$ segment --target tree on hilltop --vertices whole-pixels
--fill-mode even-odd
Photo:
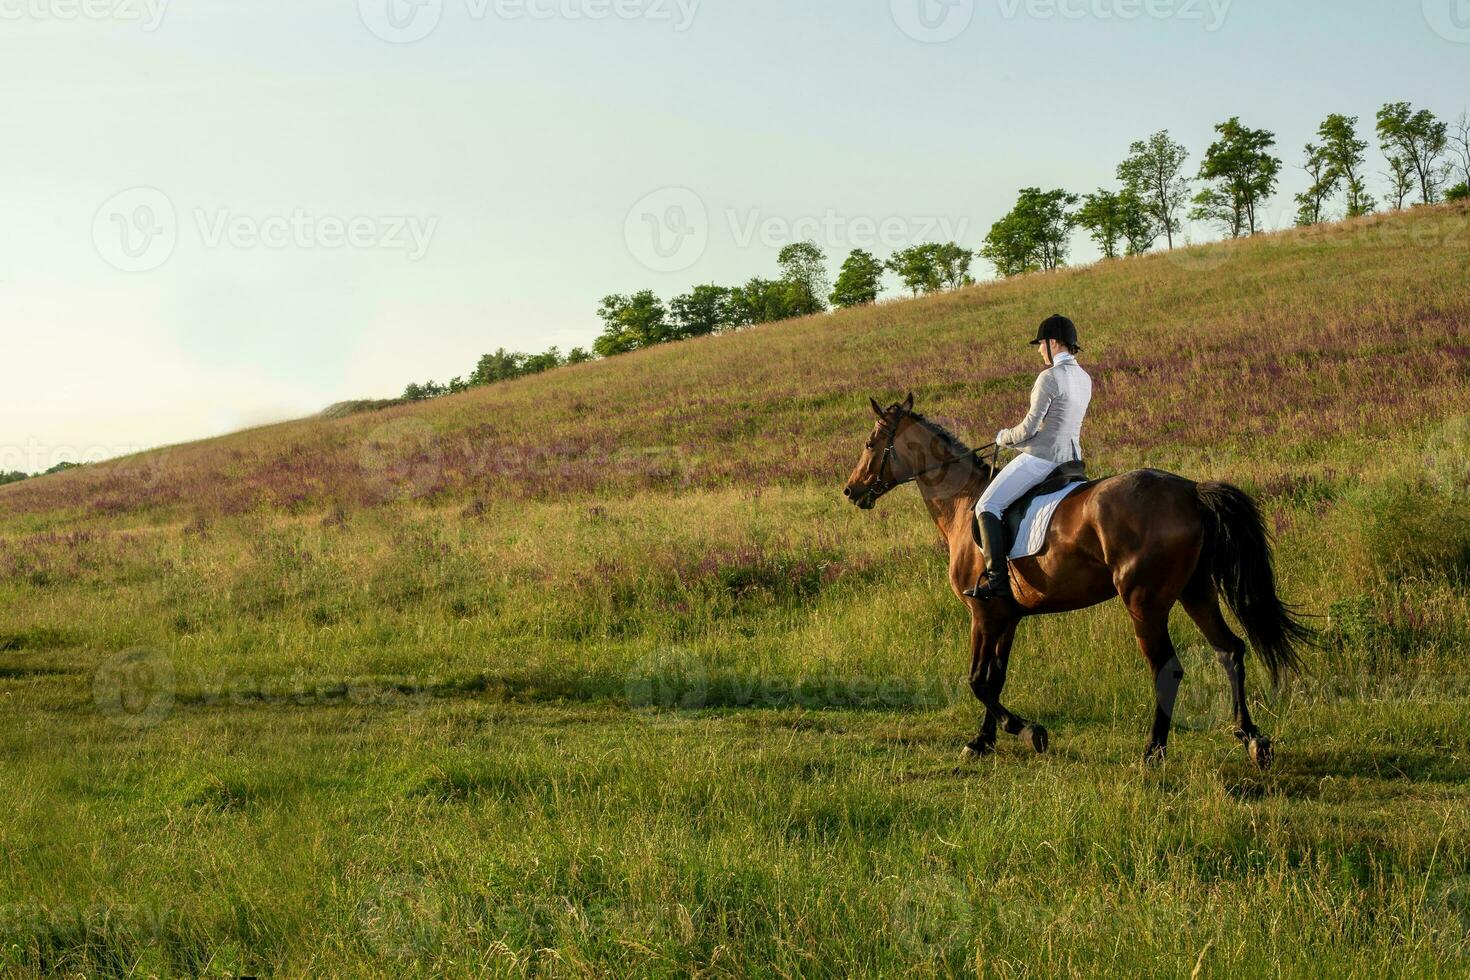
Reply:
[[[1122,213],[1122,222],[1121,226],[1127,247],[1127,254],[1131,256],[1142,254],[1152,248],[1162,230],[1150,212],[1146,204],[1131,191],[1125,190],[1119,196],[1119,203]]]
[[[1346,218],[1359,217],[1373,212],[1377,203],[1367,192],[1367,185],[1363,170],[1368,143],[1357,136],[1358,118],[1332,113],[1323,121],[1318,131],[1322,151],[1328,160],[1331,170],[1341,184],[1346,197]]]
[[[1246,217],[1241,199],[1214,187],[1208,187],[1196,194],[1190,213],[1190,219],[1217,224],[1229,238],[1240,238],[1246,229]]]
[[[943,273],[939,266],[936,246],[929,244],[913,245],[895,252],[886,263],[886,267],[900,279],[913,296],[940,292],[944,285]]]
[[[401,396],[402,401],[415,402],[431,399],[443,393],[443,388],[431,380],[423,384],[415,383],[409,383],[405,388]]]
[[[867,251],[855,248],[844,261],[829,299],[832,304],[840,308],[847,308],[875,303],[881,288],[881,281],[884,271],[884,264]]]
[[[1384,105],[1377,115],[1377,130],[1384,154],[1392,160],[1396,159],[1417,178],[1422,202],[1429,205],[1437,202],[1444,175],[1440,160],[1447,150],[1449,141],[1448,125],[1426,110],[1414,111],[1410,103],[1398,102]]]
[[[522,364],[522,374],[527,375],[541,373],[558,367],[563,363],[558,346],[552,346],[542,353],[533,355],[525,355]]]
[[[1236,228],[1235,238],[1243,231],[1253,235],[1259,232],[1258,209],[1275,191],[1283,162],[1268,152],[1276,143],[1272,132],[1244,127],[1236,116],[1214,127],[1220,138],[1210,146],[1199,172],[1199,179],[1214,182],[1216,187],[1196,196],[1193,216],[1216,217],[1225,210],[1240,217],[1230,223]]]
[[[744,284],[731,290],[729,305],[732,324],[739,326],[754,325],[784,320],[812,313],[810,298],[804,285],[784,279],[771,280],[760,277],[753,277]]]
[[[694,286],[689,293],[678,296],[670,302],[670,312],[673,318],[677,337],[684,338],[714,334],[729,327],[735,323],[731,307],[731,289],[713,284]]]
[[[1457,172],[1451,179],[1458,178],[1459,183],[1455,186],[1465,186],[1470,189],[1470,111],[1463,111],[1455,122],[1453,130],[1450,135],[1450,146],[1456,159],[1450,168],[1452,172]]]
[[[1039,270],[1051,271],[1065,265],[1069,249],[1069,237],[1077,219],[1070,209],[1079,201],[1078,196],[1060,189],[1044,192],[1035,187],[1022,189],[1017,203],[1011,212],[993,225],[980,253],[995,266],[1001,275],[1007,277]]]
[[[483,385],[519,377],[523,370],[527,355],[517,352],[510,352],[501,346],[494,353],[482,355],[469,379],[470,385]]]
[[[1330,154],[1325,147],[1308,143],[1304,148],[1305,162],[1303,167],[1311,181],[1307,189],[1294,196],[1298,204],[1297,225],[1302,226],[1316,225],[1323,220],[1325,203],[1335,194],[1341,175],[1332,163]]]
[[[1085,195],[1083,205],[1076,213],[1076,224],[1087,229],[1107,260],[1118,257],[1119,244],[1123,243],[1129,256],[1139,254],[1151,247],[1160,232],[1144,203],[1132,191],[1124,190],[1120,194],[1100,188],[1096,193]]]
[[[1190,180],[1182,173],[1189,151],[1172,139],[1167,131],[1161,131],[1145,141],[1137,141],[1131,145],[1128,157],[1118,166],[1117,176],[1126,191],[1130,192],[1142,203],[1158,230],[1153,237],[1160,233],[1165,234],[1170,250],[1174,247],[1174,234],[1183,228],[1179,212],[1190,200]]]
[[[644,290],[631,295],[612,294],[604,298],[597,313],[604,323],[604,331],[594,342],[594,349],[599,356],[607,357],[655,345],[672,339],[672,330],[667,320],[664,304],[651,290]]]
[[[818,313],[826,310],[826,298],[831,289],[826,270],[826,257],[821,248],[811,241],[791,243],[783,248],[777,257],[783,280],[797,288],[797,299],[794,306],[796,316]]]
[[[975,284],[970,271],[975,254],[973,250],[966,249],[953,241],[932,246],[933,261],[941,284],[951,290]]]
[[[1409,162],[1397,156],[1391,155],[1386,158],[1390,169],[1382,174],[1389,182],[1394,210],[1402,210],[1408,198],[1412,195],[1415,181],[1415,170]]]

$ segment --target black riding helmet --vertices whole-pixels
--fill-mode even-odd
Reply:
[[[1055,314],[1044,321],[1039,327],[1036,339],[1031,342],[1034,347],[1046,340],[1054,340],[1065,344],[1079,353],[1082,349],[1078,341],[1078,333],[1075,324],[1068,318],[1060,314]]]

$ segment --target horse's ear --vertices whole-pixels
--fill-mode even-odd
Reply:
[[[880,419],[884,418],[884,412],[880,405],[876,401],[876,400],[870,397],[870,404],[876,416]]]
[[[914,403],[914,396],[912,392],[909,392],[905,401],[903,404],[905,411],[911,411]]]

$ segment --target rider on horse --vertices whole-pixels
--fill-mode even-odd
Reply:
[[[1071,320],[1059,314],[1044,320],[1032,345],[1038,347],[1048,367],[1040,373],[1032,389],[1029,412],[1018,426],[998,432],[995,439],[997,446],[1018,449],[1021,453],[994,477],[975,506],[986,564],[979,582],[963,595],[983,600],[1010,594],[1007,558],[1010,548],[1003,519],[1004,510],[1050,476],[1058,465],[1081,460],[1080,433],[1092,393],[1091,377],[1079,366],[1075,355],[1081,352],[1076,328]]]

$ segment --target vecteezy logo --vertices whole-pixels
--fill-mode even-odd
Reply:
[[[443,0],[358,0],[359,13],[362,21],[369,31],[382,40],[392,43],[411,43],[424,39],[438,27],[443,11]]]
[[[1434,32],[1445,39],[1455,43],[1470,43],[1470,0],[1423,0],[1423,11],[1426,21]]]
[[[1426,446],[1424,455],[1426,471],[1432,483],[1442,492],[1451,496],[1470,495],[1470,416],[1459,416],[1448,420],[1431,436]]]
[[[1213,650],[1202,646],[1194,646],[1180,653],[1171,664],[1175,667],[1186,667],[1186,677],[1178,686],[1171,710],[1172,724],[1178,728],[1197,731],[1210,731],[1222,728],[1230,716],[1230,693],[1223,670],[1219,667]]]
[[[402,959],[421,959],[440,947],[444,915],[443,901],[439,891],[431,881],[416,875],[399,875],[379,884],[359,904],[356,923],[364,940],[381,956]]]
[[[892,907],[892,923],[898,939],[913,954],[928,959],[953,951],[966,942],[973,929],[973,915],[970,895],[963,882],[949,874],[936,874],[913,881],[903,888]]]
[[[694,265],[703,255],[708,245],[709,233],[708,212],[703,200],[691,190],[684,188],[664,188],[645,196],[629,210],[625,223],[625,241],[631,255],[651,271],[665,273],[684,271]]]
[[[115,654],[103,662],[93,678],[94,702],[102,713],[119,725],[132,729],[150,728],[161,722],[174,705],[176,684],[173,662],[158,650],[140,648]]]
[[[698,710],[706,706],[709,692],[709,677],[702,660],[691,651],[680,648],[658,650],[643,659],[626,676],[625,689],[629,706],[636,709],[681,710],[689,711]]]
[[[955,39],[968,28],[973,19],[975,11],[975,0],[891,0],[891,12],[894,22],[907,35],[915,40],[926,43],[942,43]]]
[[[178,241],[178,222],[173,204],[164,193],[152,187],[135,187],[116,194],[102,205],[95,215],[92,230],[94,244],[100,256],[113,267],[125,272],[141,272],[153,270],[165,263],[173,253]]]
[[[414,417],[403,417],[377,427],[368,436],[362,447],[360,460],[366,485],[379,500],[414,499],[432,493],[439,485],[444,454],[436,430],[429,423]]]
[[[1228,238],[1227,240],[1203,245],[1194,245],[1187,243],[1176,243],[1175,247],[1162,251],[1168,261],[1191,273],[1208,273],[1218,270],[1233,260],[1238,254]]]
[[[1470,876],[1461,875],[1442,882],[1437,890],[1437,903],[1445,921],[1442,947],[1460,957],[1470,955]]]

